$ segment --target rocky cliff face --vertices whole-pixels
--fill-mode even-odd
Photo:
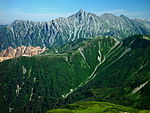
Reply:
[[[98,35],[111,36],[119,37],[121,39],[134,34],[150,34],[150,22],[146,20],[136,19],[130,19],[127,17],[123,15],[119,16],[115,16],[111,14],[107,13],[104,14],[100,16],[98,16],[92,13],[88,13],[82,10],[81,10],[75,14],[72,15],[67,18],[58,18],[54,20],[47,22],[37,22],[18,20],[14,21],[11,25],[5,26],[0,26],[0,51],[9,47],[9,46],[16,47],[23,45],[26,46],[39,46],[44,47],[61,46],[65,44],[78,38],[82,38],[96,36]]]
[[[4,49],[0,54],[0,61],[1,63],[4,59],[5,60],[17,57],[22,56],[33,56],[41,53],[45,51],[46,50],[45,46],[44,48],[39,47],[27,46],[29,47],[22,46],[20,46],[17,48],[8,47],[5,51]]]

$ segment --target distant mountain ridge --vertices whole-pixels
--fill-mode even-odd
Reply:
[[[0,51],[6,49],[10,46],[14,47],[15,48],[22,45],[27,46],[33,46],[48,47],[48,48],[56,46],[62,46],[69,42],[79,38],[87,38],[99,35],[110,36],[118,37],[122,39],[131,35],[138,34],[150,34],[150,22],[146,20],[136,19],[130,19],[127,17],[123,15],[119,16],[115,16],[109,13],[106,13],[100,16],[98,16],[92,13],[88,13],[82,10],[80,10],[80,11],[72,15],[67,18],[63,18],[61,17],[48,22],[38,22],[19,20],[14,21],[11,25],[3,26],[2,24],[0,27]]]

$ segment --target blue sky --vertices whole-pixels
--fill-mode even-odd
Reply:
[[[100,15],[103,13],[112,13],[115,15],[119,15],[123,14],[130,17],[131,18],[145,18],[150,20],[150,0],[0,0],[0,24],[9,24],[13,21],[17,19],[22,20],[44,21],[49,21],[56,18],[61,17],[66,17],[74,13],[78,12],[79,9],[82,9],[88,12],[90,12]]]

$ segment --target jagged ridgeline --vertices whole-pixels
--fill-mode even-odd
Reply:
[[[81,10],[75,14],[72,15],[67,18],[61,18],[63,17],[47,22],[38,22],[19,20],[14,21],[11,25],[3,26],[2,24],[0,27],[0,51],[6,49],[10,46],[14,47],[15,48],[22,45],[27,46],[37,46],[44,47],[42,46],[49,48],[55,46],[61,46],[78,38],[92,37],[97,35],[112,36],[119,37],[120,39],[124,39],[124,38],[134,34],[150,34],[150,22],[146,20],[136,19],[130,19],[127,17],[123,15],[119,16],[115,16],[109,13],[106,13],[100,16],[98,16],[92,13],[88,13],[82,10]]]
[[[150,105],[149,88],[150,72],[149,74],[150,66],[149,56],[150,54],[150,45],[149,36],[136,35],[131,37],[127,38],[122,41],[118,41],[116,38],[110,37],[95,37],[88,39],[78,39],[66,45],[60,49],[56,49],[58,50],[57,54],[52,54],[47,51],[45,54],[38,55],[31,57],[21,57],[7,60],[0,63],[0,86],[1,90],[0,95],[0,112],[25,113],[41,113],[53,108],[69,103],[82,100],[92,100],[113,102],[119,104],[128,105],[134,107],[145,109],[149,109]]]

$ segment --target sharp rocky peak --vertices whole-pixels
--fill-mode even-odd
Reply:
[[[82,9],[81,8],[78,12],[68,17],[68,19],[74,20],[75,19],[84,20],[87,16],[89,14]]]
[[[83,16],[89,14],[82,9],[80,9],[75,15],[79,16]]]
[[[78,14],[83,14],[87,12],[82,9],[81,8],[78,12]]]

